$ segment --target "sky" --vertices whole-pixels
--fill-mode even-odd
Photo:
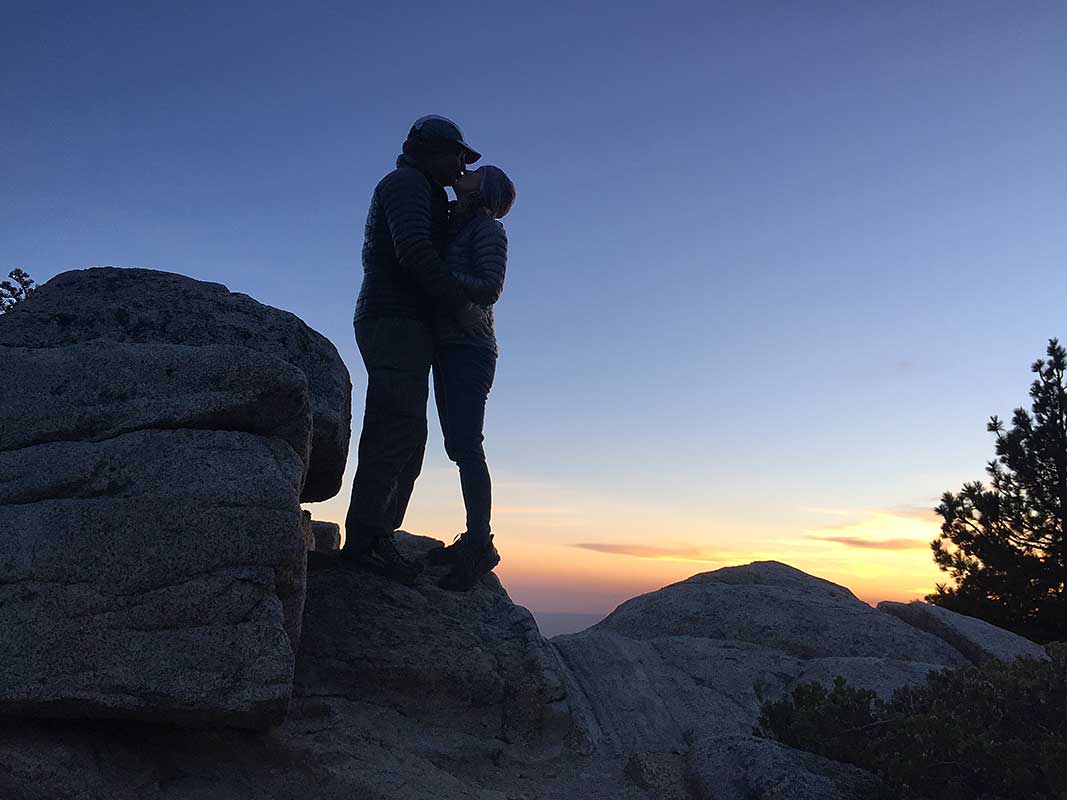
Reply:
[[[296,314],[334,342],[353,376],[353,445],[342,493],[310,508],[318,519],[344,519],[367,383],[350,324],[359,284],[363,226],[372,188],[392,166],[411,121],[429,112],[455,118],[471,144],[514,179],[519,199],[505,222],[510,243],[507,283],[495,314],[501,354],[487,412],[486,449],[494,480],[494,534],[503,559],[496,571],[514,599],[538,613],[604,614],[630,596],[721,566],[774,558],[846,586],[864,601],[919,598],[943,579],[930,556],[939,495],[980,477],[994,450],[984,422],[1028,402],[1029,366],[1053,336],[1067,337],[1067,92],[1067,5],[1041,2],[393,3],[125,3],[8,3],[0,11],[0,269],[24,268],[40,283],[65,270],[98,265],[151,267],[214,281]],[[445,456],[431,406],[430,448],[404,528],[448,541],[464,526],[457,472]]]

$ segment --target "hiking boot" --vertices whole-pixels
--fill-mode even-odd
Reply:
[[[350,549],[347,545],[341,556],[370,571],[409,586],[414,585],[416,578],[422,570],[422,566],[409,560],[398,550],[393,535],[381,536],[351,548],[351,553],[346,552]]]
[[[466,540],[467,532],[462,532],[454,537],[452,544],[445,546],[437,546],[427,552],[424,559],[430,564],[435,565],[440,565],[453,564],[457,560]]]
[[[500,562],[500,556],[492,542],[493,537],[490,533],[487,544],[475,544],[470,538],[465,541],[461,538],[456,544],[457,551],[452,569],[437,583],[440,587],[451,590],[464,591],[471,589],[483,576],[491,571]]]

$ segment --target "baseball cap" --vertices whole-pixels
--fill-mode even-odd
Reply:
[[[471,164],[481,159],[481,154],[467,144],[460,128],[455,122],[439,115],[426,115],[416,120],[409,131],[408,138],[426,141],[450,141],[458,144],[465,150],[464,159],[464,164]]]

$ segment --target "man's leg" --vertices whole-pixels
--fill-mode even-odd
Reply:
[[[395,529],[400,495],[404,493],[404,508],[418,470],[410,466],[414,460],[421,469],[421,455],[425,446],[429,370],[433,352],[432,334],[426,323],[398,318],[361,320],[356,326],[356,339],[368,373],[367,399],[351,501],[346,520],[346,549],[349,541],[356,548],[375,538],[388,535]]]
[[[427,436],[427,428],[425,414],[425,399],[422,406],[424,410],[422,427],[420,431],[413,431],[412,438],[419,434],[419,443],[398,476],[393,506],[393,530],[401,528],[415,483],[420,474],[424,459]]]

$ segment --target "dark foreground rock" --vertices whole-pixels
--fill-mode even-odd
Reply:
[[[312,443],[302,495],[303,502],[326,500],[338,492],[347,457],[351,418],[351,385],[348,372],[332,343],[292,314],[257,302],[247,295],[231,292],[221,284],[199,281],[177,274],[152,270],[103,268],[63,272],[35,290],[31,298],[3,316],[0,326],[0,346],[27,348],[52,348],[92,342],[179,345],[201,347],[231,346],[245,348],[275,357],[296,367],[307,377],[313,421]]]
[[[433,584],[441,569],[422,576],[414,588],[402,587],[313,552],[309,572],[305,627],[290,712],[282,725],[260,734],[221,730],[198,731],[125,723],[0,722],[0,796],[8,800],[57,800],[61,798],[136,798],[140,800],[219,800],[238,797],[304,800],[501,800],[525,798],[632,800],[666,797],[653,784],[683,791],[679,758],[664,761],[654,754],[639,760],[585,753],[571,742],[570,717],[550,645],[540,637],[530,613],[512,603],[492,575],[469,593],[448,593]],[[425,551],[433,540],[407,536],[401,544],[412,556]]]
[[[0,713],[47,717],[109,717],[262,727],[282,720],[288,703],[303,610],[308,529],[300,511],[299,497],[311,428],[306,378],[288,363],[244,348],[95,343],[42,349],[0,348],[7,378],[0,385],[0,519]]]
[[[337,523],[312,520],[310,521],[313,543],[313,549],[320,552],[330,552],[337,551],[340,547],[341,542],[340,535],[340,527]]]
[[[864,800],[884,796],[876,779],[863,771],[750,735],[761,695],[780,693],[805,676],[844,674],[860,685],[917,682],[935,665],[879,655],[802,656],[756,642],[675,633],[669,616],[661,621],[662,636],[646,613],[639,638],[628,637],[606,625],[546,642],[526,610],[514,605],[493,575],[465,594],[446,592],[434,585],[444,569],[429,569],[412,588],[399,585],[340,562],[336,553],[310,553],[304,623],[289,713],[281,724],[266,731],[200,730],[112,721],[0,721],[0,797],[21,800],[109,798],[147,800],[220,800],[241,797],[287,800],[643,800]],[[791,586],[800,597],[831,591],[819,580],[777,564],[755,564],[725,572],[730,585],[774,587],[775,603],[786,598],[780,589]],[[938,653],[939,639],[870,608],[870,613],[891,620],[882,651],[889,653],[911,634],[920,653]],[[399,545],[412,558],[424,554],[434,540],[403,535]],[[836,587],[833,601],[851,608],[852,594]],[[720,586],[712,589],[706,616],[713,617]],[[754,614],[766,608],[750,590]],[[944,661],[967,661],[950,648]],[[771,635],[781,642],[781,629],[771,625]],[[712,586],[714,572],[697,583]],[[842,619],[841,608],[827,618]]]

